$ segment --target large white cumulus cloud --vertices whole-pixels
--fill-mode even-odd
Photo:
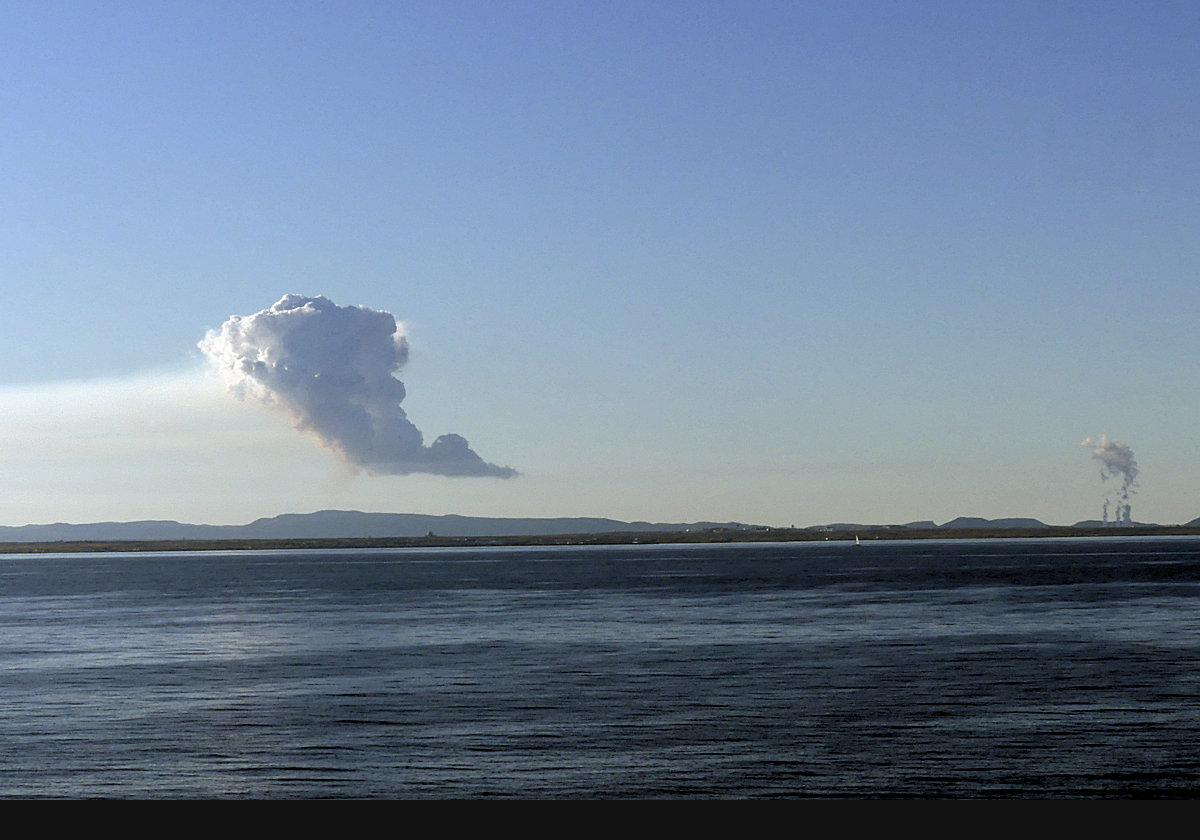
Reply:
[[[510,477],[517,474],[514,469],[485,462],[459,434],[445,434],[426,447],[421,433],[399,405],[406,395],[404,384],[392,375],[407,362],[408,344],[392,313],[358,306],[339,306],[323,296],[310,297],[288,294],[270,308],[248,316],[231,316],[218,331],[210,331],[198,345],[239,396],[255,399],[286,412],[299,430],[310,432],[351,465],[381,474],[435,473],[440,475]]]

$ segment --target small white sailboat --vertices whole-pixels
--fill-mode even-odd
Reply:
[[[860,541],[858,536],[856,534],[855,539],[855,545],[857,546],[861,545]]]

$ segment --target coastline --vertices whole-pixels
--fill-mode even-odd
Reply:
[[[778,528],[746,529],[714,529],[703,531],[621,532],[512,536],[451,536],[330,538],[151,540],[101,540],[18,542],[0,542],[0,554],[221,551],[368,548],[423,548],[509,546],[556,546],[836,541],[840,542],[892,540],[1007,539],[1084,537],[1200,536],[1200,527],[1178,525],[1168,526],[1093,527],[1049,526],[1042,528],[944,528],[921,529],[883,526],[865,526],[859,529],[834,531]]]

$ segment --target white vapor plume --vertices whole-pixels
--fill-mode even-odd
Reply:
[[[421,431],[408,419],[400,404],[406,395],[404,384],[392,375],[408,361],[408,342],[392,314],[360,306],[339,306],[323,296],[307,297],[290,293],[266,310],[247,316],[231,316],[218,331],[210,331],[198,345],[238,396],[251,398],[286,412],[299,430],[313,433],[322,443],[350,464],[376,474],[430,473],[451,476],[488,476],[506,478],[518,475],[514,469],[485,462],[458,434],[443,434],[426,447]]]
[[[1101,478],[1106,481],[1110,478],[1120,479],[1120,485],[1105,498],[1103,509],[1103,522],[1109,522],[1110,504],[1115,504],[1115,524],[1132,524],[1130,496],[1136,492],[1137,465],[1130,447],[1102,435],[1097,438],[1088,437],[1080,444],[1092,451],[1093,458],[1101,464]]]

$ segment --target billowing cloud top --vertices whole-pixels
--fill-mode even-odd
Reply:
[[[485,462],[459,434],[441,435],[428,447],[400,405],[406,394],[403,383],[392,376],[408,359],[408,343],[392,314],[364,307],[339,306],[323,296],[310,297],[288,294],[270,308],[248,316],[231,316],[218,331],[210,331],[198,345],[239,396],[254,399],[286,412],[299,430],[313,433],[326,446],[350,464],[377,474],[431,473],[452,476],[487,476],[507,478],[517,474],[514,469]]]
[[[1102,478],[1106,479],[1112,476],[1120,476],[1127,487],[1133,485],[1138,475],[1138,468],[1131,448],[1117,441],[1108,439],[1104,434],[1097,438],[1087,437],[1080,445],[1091,450],[1095,460],[1100,463]]]

